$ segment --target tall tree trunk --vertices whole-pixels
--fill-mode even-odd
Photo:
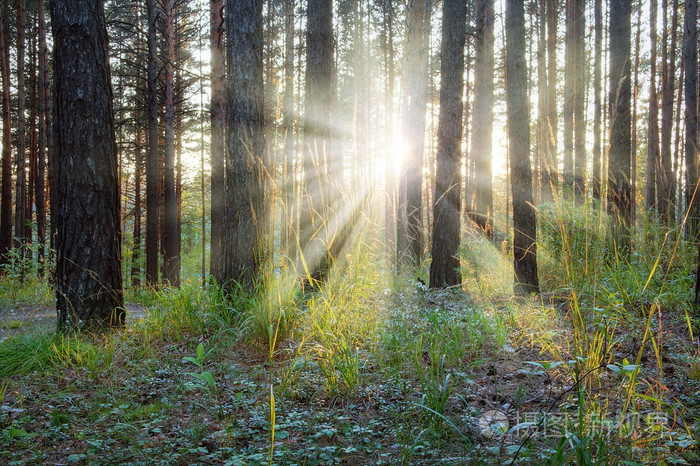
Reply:
[[[220,278],[223,266],[224,218],[225,192],[225,121],[226,117],[225,88],[224,26],[222,13],[223,9],[222,0],[210,0],[210,42],[211,76],[211,199],[211,244],[210,273],[213,277]]]
[[[0,9],[0,72],[2,79],[2,119],[3,123],[2,144],[2,191],[0,221],[0,264],[6,264],[9,259],[8,254],[12,247],[12,164],[11,139],[10,80],[10,61],[9,38],[5,28],[8,11],[3,5]]]
[[[306,102],[304,130],[304,178],[301,223],[302,266],[299,270],[304,272],[308,281],[323,279],[328,271],[326,231],[328,197],[326,170],[328,165],[327,154],[329,148],[331,132],[331,118],[333,49],[332,0],[309,0],[307,14],[307,61],[305,98]]]
[[[563,114],[563,139],[564,151],[563,158],[564,192],[564,198],[570,200],[574,190],[574,109],[576,72],[575,19],[575,7],[574,3],[580,0],[566,0],[565,5],[565,25],[566,29],[565,36],[565,66],[564,70],[565,76]]]
[[[646,178],[645,205],[648,213],[655,211],[657,207],[656,199],[657,177],[657,168],[659,164],[659,136],[658,113],[658,104],[656,83],[657,77],[657,23],[657,11],[658,7],[657,0],[650,0],[649,4],[650,12],[649,18],[650,22],[650,79],[649,110],[647,141],[647,161]]]
[[[546,159],[548,175],[550,182],[552,197],[546,200],[551,200],[558,189],[559,182],[558,177],[558,126],[557,101],[557,0],[546,0],[547,4],[547,65],[548,69],[547,74],[548,83],[547,88],[548,93],[547,100],[547,127],[548,131],[547,136],[547,150]]]
[[[17,153],[17,160],[15,198],[15,238],[22,257],[26,254],[26,246],[30,232],[27,227],[27,189],[25,141],[25,78],[24,74],[25,60],[25,37],[26,15],[26,0],[17,0],[16,4],[17,8],[17,96],[18,100],[17,109],[17,131],[16,135]],[[23,280],[25,271],[22,263],[20,271]]]
[[[633,76],[632,105],[631,151],[631,192],[630,196],[631,200],[631,213],[632,231],[634,231],[637,205],[636,201],[637,183],[637,122],[638,100],[639,78],[640,45],[641,39],[641,19],[642,7],[640,2],[637,11],[637,21],[635,39],[634,64]]]
[[[585,64],[585,0],[572,0],[573,4],[574,42],[573,48],[574,56],[574,75],[573,79],[574,89],[573,103],[574,123],[574,193],[576,202],[582,202],[585,192],[586,170],[586,160],[585,141],[586,129],[584,108],[585,100],[586,69]]]
[[[382,3],[383,7],[384,26],[383,31],[385,74],[385,150],[389,151],[385,157],[385,202],[384,206],[385,224],[385,247],[388,264],[396,263],[394,255],[395,250],[396,220],[395,216],[396,196],[396,171],[394,165],[396,159],[390,156],[391,151],[395,150],[396,144],[393,140],[395,136],[394,119],[394,85],[395,75],[393,33],[393,24],[394,6],[392,0],[387,0]]]
[[[424,58],[427,54],[427,45],[424,41],[427,26],[425,17],[427,0],[409,0],[406,9],[407,32],[406,37],[406,62],[407,70],[404,76],[406,94],[404,112],[402,116],[402,135],[405,153],[400,173],[397,210],[397,260],[404,264],[419,265],[422,255],[421,204],[423,157],[425,125],[425,110],[426,80],[420,74],[427,74],[427,69],[423,66]]]
[[[548,95],[547,88],[546,47],[546,2],[540,2],[537,14],[537,87],[538,101],[537,110],[536,153],[535,173],[538,174],[540,181],[539,185],[540,193],[539,199],[549,201],[552,197],[551,187],[547,169],[546,140],[548,132],[546,127],[547,121],[547,101]]]
[[[611,0],[609,25],[610,37],[610,123],[611,127],[608,174],[608,211],[612,218],[612,246],[616,248],[617,256],[622,260],[627,260],[631,252],[631,188],[630,184],[631,118],[630,111],[631,89],[630,63],[631,21],[631,0]]]
[[[142,211],[141,188],[142,159],[143,139],[142,111],[139,106],[135,113],[135,128],[134,169],[134,213],[132,261],[130,275],[132,288],[138,288],[141,284],[141,270],[140,266],[141,256],[141,225]],[[139,71],[139,86],[143,82]]]
[[[466,31],[466,3],[462,0],[443,0],[443,20],[441,50],[441,78],[436,181],[434,205],[432,244],[432,260],[430,268],[430,287],[435,288],[461,284],[460,264],[458,254],[460,239],[460,172],[462,133],[462,118],[463,108],[462,101],[464,66],[464,50]]]
[[[49,83],[45,78],[48,74],[48,50],[46,42],[46,31],[44,2],[39,0],[37,8],[39,43],[38,103],[39,117],[38,152],[38,159],[36,193],[36,208],[39,274],[43,277],[45,265],[46,211],[46,186],[45,182],[46,174],[47,133],[50,129],[47,124],[47,114],[49,110],[45,97],[48,93]]]
[[[264,146],[263,65],[262,0],[243,2],[227,0],[226,7],[227,59],[227,98],[226,135],[227,149],[225,167],[225,190],[230,200],[225,205],[225,236],[221,274],[217,278],[227,292],[232,292],[237,284],[251,292],[257,283],[259,270],[267,256],[264,227],[267,214],[264,209],[263,191],[264,187]]]
[[[159,169],[158,132],[157,72],[157,19],[156,0],[147,0],[148,18],[148,60],[147,71],[148,89],[147,93],[148,111],[148,151],[146,159],[146,283],[152,287],[157,287],[158,283],[159,226],[160,221],[159,214],[159,203],[158,196],[160,176]]]
[[[697,0],[686,0],[685,5],[684,52],[685,71],[684,78],[685,108],[685,155],[686,181],[685,196],[689,222],[687,229],[689,240],[697,242],[700,231],[700,201],[696,192],[699,180],[697,150],[697,127],[698,123],[697,108],[697,62],[698,58],[697,47]]]
[[[107,37],[103,7],[99,2],[84,0],[52,0],[51,5],[54,46],[55,126],[56,147],[54,170],[51,175],[52,221],[56,223],[56,270],[55,275],[58,321],[60,330],[97,325],[123,325],[125,318],[122,293],[120,209],[116,148]]]
[[[675,61],[678,0],[674,0],[672,20],[670,25],[671,33],[670,45],[668,40],[669,26],[667,19],[668,2],[662,1],[663,21],[664,27],[662,53],[663,70],[662,79],[662,98],[661,145],[661,168],[658,174],[658,206],[660,217],[665,225],[670,226],[673,218],[675,191],[675,176],[673,171],[672,148],[673,107],[675,83]]]
[[[180,281],[179,276],[180,260],[177,248],[177,204],[175,184],[175,146],[174,123],[175,114],[174,103],[174,73],[175,51],[175,36],[173,0],[163,0],[163,9],[165,24],[165,35],[164,39],[166,54],[165,75],[164,80],[165,86],[164,139],[165,145],[164,162],[164,202],[163,249],[164,255],[162,283],[179,288]]]
[[[601,74],[602,62],[602,0],[595,0],[594,5],[594,63],[593,78],[594,108],[593,141],[591,191],[593,199],[599,202],[601,201],[601,172],[602,150],[601,141],[602,109],[603,105],[601,100],[602,82]]]
[[[506,90],[509,155],[512,174],[511,181],[513,200],[513,236],[515,280],[514,290],[517,295],[525,295],[539,292],[536,252],[536,218],[533,204],[532,181],[532,172],[530,161],[529,107],[527,96],[527,69],[525,53],[526,38],[523,0],[506,0],[506,7]]]
[[[493,213],[492,148],[494,93],[494,0],[476,0],[476,53],[474,99],[474,106],[472,115],[472,127],[471,156],[474,164],[475,176],[475,196],[473,210],[468,206],[472,212],[470,217],[489,239],[493,236]]]
[[[294,223],[293,219],[296,214],[294,192],[293,188],[294,182],[294,155],[296,151],[294,133],[294,31],[294,0],[285,0],[285,47],[284,70],[284,98],[283,129],[285,138],[284,143],[283,176],[282,194],[284,209],[282,216],[281,237],[281,253],[288,256],[292,262],[297,259],[291,253],[296,249],[292,246],[295,241],[293,228]]]

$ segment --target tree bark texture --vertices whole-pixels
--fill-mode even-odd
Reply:
[[[164,141],[165,145],[164,158],[164,214],[163,237],[164,241],[163,248],[164,257],[163,264],[163,283],[170,286],[179,287],[180,283],[180,258],[178,244],[179,235],[177,217],[177,204],[175,174],[175,143],[174,122],[175,118],[174,89],[175,36],[174,19],[174,0],[163,0],[163,11],[165,24],[164,37],[165,53],[166,57],[164,82],[165,88],[165,96],[163,121],[164,125]]]
[[[27,187],[26,165],[25,96],[25,38],[26,16],[26,0],[17,0],[17,41],[16,45],[17,51],[17,124],[16,140],[17,150],[15,201],[15,238],[23,256],[26,252],[25,247],[31,236],[31,230],[27,224],[28,207],[27,202],[28,198]]]
[[[6,27],[7,10],[3,6],[0,10],[0,74],[2,78],[2,119],[3,123],[2,144],[2,192],[0,218],[0,265],[9,262],[8,254],[12,247],[12,228],[13,224],[12,213],[12,159],[11,126],[10,93],[11,86],[10,79],[10,54]]]
[[[685,156],[686,176],[685,197],[689,222],[687,226],[688,238],[692,241],[697,241],[700,230],[700,199],[698,199],[697,188],[699,179],[697,149],[697,127],[698,123],[697,106],[697,62],[698,58],[697,47],[697,0],[686,0],[685,5],[684,38],[684,60],[685,64],[684,81],[685,107]]]
[[[243,2],[227,0],[226,5],[227,59],[227,96],[226,135],[227,149],[225,165],[225,178],[226,200],[225,204],[223,258],[221,272],[217,279],[229,293],[237,283],[250,292],[256,283],[261,262],[266,255],[263,249],[265,216],[263,200],[264,152],[263,65],[262,0]]]
[[[612,218],[612,246],[616,248],[618,257],[624,260],[629,257],[631,248],[631,189],[630,178],[631,122],[631,78],[630,74],[631,68],[630,50],[631,46],[631,0],[612,0],[610,7],[609,29],[610,33],[610,97],[609,95],[611,125],[608,172],[608,211]]]
[[[225,137],[226,103],[225,64],[223,4],[222,0],[210,0],[210,45],[211,67],[211,188],[211,249],[210,274],[214,277],[221,277],[223,255],[224,227],[225,185]]]
[[[160,176],[159,169],[158,132],[157,69],[157,19],[156,0],[147,0],[148,20],[148,35],[147,40],[148,44],[147,87],[148,117],[148,151],[146,157],[146,283],[153,288],[158,286],[159,226],[160,221],[158,196]]]
[[[332,0],[309,0],[307,12],[307,58],[304,127],[304,173],[301,221],[301,251],[303,262],[299,271],[306,275],[307,280],[317,280],[323,278],[327,272],[328,260],[327,216],[329,199],[327,174],[331,129],[333,46]]]
[[[552,198],[546,199],[551,201],[554,195],[558,190],[559,183],[558,176],[558,124],[557,101],[557,0],[546,0],[547,4],[547,74],[548,84],[547,89],[548,93],[547,102],[548,110],[547,127],[548,131],[546,160],[551,189]]]
[[[527,87],[527,70],[525,52],[526,37],[525,32],[523,0],[506,0],[506,91],[509,153],[511,172],[511,182],[513,201],[513,238],[515,281],[514,290],[517,295],[525,295],[539,292],[536,252],[536,218],[533,204],[532,181],[532,171],[530,163],[529,111]]]
[[[658,206],[660,217],[665,225],[670,226],[674,216],[675,196],[675,179],[672,147],[673,109],[675,82],[675,71],[676,33],[678,1],[674,0],[671,24],[667,23],[668,9],[667,2],[663,0],[663,21],[664,29],[662,47],[662,59],[663,65],[662,84],[661,135],[660,156],[661,160],[659,173],[657,173]],[[669,29],[671,34],[670,45],[668,40]]]
[[[659,132],[658,113],[659,109],[656,83],[657,79],[657,13],[658,5],[657,0],[650,0],[649,4],[650,12],[649,16],[650,24],[650,79],[649,110],[647,141],[647,157],[646,178],[645,205],[648,212],[654,212],[657,206],[656,199],[657,175],[657,169],[659,162]]]
[[[602,180],[601,176],[602,152],[601,134],[602,120],[602,108],[603,106],[601,93],[602,91],[602,42],[603,38],[602,33],[602,0],[595,0],[594,5],[594,59],[593,82],[593,101],[594,111],[593,134],[592,170],[591,187],[591,194],[593,199],[600,202],[601,198],[601,186]]]
[[[46,174],[47,134],[50,130],[47,124],[47,114],[49,110],[45,97],[48,92],[49,84],[45,78],[48,74],[48,50],[46,40],[46,28],[44,2],[39,0],[37,7],[39,44],[38,57],[39,64],[38,81],[38,110],[39,116],[38,143],[38,159],[36,189],[36,215],[38,250],[39,273],[43,276],[45,265],[46,219],[45,201],[46,197],[46,186],[45,182]]]
[[[441,50],[441,73],[440,106],[438,129],[437,166],[434,205],[432,244],[432,260],[430,268],[430,288],[436,288],[461,284],[459,253],[460,235],[460,175],[462,134],[464,53],[466,30],[466,3],[462,0],[443,0],[443,20]]]
[[[123,325],[124,318],[121,266],[121,244],[119,186],[109,63],[104,13],[101,3],[87,0],[52,0],[51,6],[54,46],[54,109],[55,161],[51,175],[52,220],[56,223],[56,263],[55,282],[57,298],[58,328],[64,330],[95,325]]]
[[[585,0],[573,0],[573,11],[574,43],[573,47],[574,57],[574,76],[573,80],[574,88],[573,102],[574,132],[574,193],[576,202],[581,203],[585,193],[586,171],[586,160],[585,141],[586,129],[584,109],[585,103],[586,68],[585,61]]]

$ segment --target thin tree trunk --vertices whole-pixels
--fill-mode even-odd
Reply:
[[[17,109],[17,131],[16,135],[17,153],[17,160],[15,198],[15,238],[22,257],[26,254],[26,245],[28,240],[27,223],[27,190],[25,140],[25,78],[24,74],[25,60],[25,36],[26,14],[26,0],[17,0],[17,41],[16,45],[17,51],[17,96],[18,100]],[[24,279],[24,264],[20,265],[20,278]]]
[[[513,242],[515,281],[514,290],[517,295],[525,295],[539,292],[536,252],[536,218],[533,204],[532,183],[532,172],[529,155],[530,149],[529,107],[527,97],[527,69],[525,53],[526,38],[523,0],[506,0],[506,47],[508,52],[506,56],[506,90],[509,157],[512,173],[511,183],[513,199],[513,227],[514,235]]]
[[[222,12],[223,8],[222,0],[210,0],[210,47],[211,69],[211,206],[210,275],[220,279],[223,265],[224,229],[225,179],[225,124],[226,114],[225,89],[224,28]]]
[[[49,84],[45,78],[48,74],[48,51],[46,41],[46,31],[44,1],[39,1],[37,8],[39,43],[38,103],[39,115],[38,156],[36,195],[36,208],[37,230],[39,273],[43,277],[45,266],[46,218],[46,153],[49,127],[47,125],[47,116],[49,109],[47,105],[45,96],[48,92]]]
[[[546,2],[540,1],[537,16],[537,28],[538,33],[537,46],[537,89],[538,99],[537,112],[536,153],[535,173],[539,175],[540,201],[549,201],[552,197],[551,187],[547,169],[546,142],[548,132],[546,127],[547,123],[547,102],[548,94],[547,90],[546,45]]]
[[[574,19],[575,15],[574,0],[566,0],[565,5],[566,30],[565,35],[565,67],[564,72],[565,76],[564,91],[563,118],[563,138],[564,152],[563,156],[564,186],[564,195],[565,199],[570,199],[574,189],[574,110],[576,70],[575,35],[575,23]]]
[[[475,176],[475,205],[470,217],[490,240],[493,234],[493,206],[492,148],[494,93],[494,0],[476,0],[476,54],[474,100],[471,155],[474,164]]]
[[[659,162],[659,136],[658,113],[658,104],[656,83],[657,77],[657,23],[657,0],[650,0],[649,6],[650,10],[650,83],[649,106],[649,113],[647,137],[647,161],[646,180],[645,205],[648,213],[654,212],[657,208],[656,199],[657,177],[657,169]]]
[[[164,258],[162,280],[165,285],[179,287],[179,257],[177,253],[177,202],[175,188],[175,172],[174,99],[174,70],[175,52],[174,19],[173,0],[163,0],[165,27],[165,35],[164,39],[166,52],[165,77],[165,95],[164,130],[165,134],[164,173],[164,205],[163,248]]]
[[[146,218],[146,280],[148,285],[155,288],[158,284],[159,222],[159,201],[158,197],[160,177],[159,168],[158,133],[157,79],[157,43],[156,28],[157,19],[156,0],[147,0],[148,18],[148,64],[147,69],[148,89],[147,93],[148,109],[148,151],[146,161],[146,201],[147,205]]]
[[[574,75],[573,79],[574,89],[573,103],[574,123],[574,196],[577,203],[582,202],[585,194],[586,168],[586,158],[585,143],[586,129],[584,108],[585,104],[585,78],[586,74],[585,63],[585,0],[573,0],[574,44]]]
[[[685,106],[685,156],[686,178],[685,196],[689,222],[687,229],[688,239],[697,242],[700,231],[700,210],[696,192],[699,179],[697,153],[697,127],[698,123],[697,108],[697,0],[685,0],[684,54],[685,69],[684,80]]]
[[[637,117],[639,78],[640,45],[641,37],[641,17],[642,7],[639,3],[637,13],[637,25],[635,37],[635,44],[632,99],[633,99],[632,108],[631,148],[631,192],[630,196],[631,200],[631,213],[632,231],[634,231],[636,218],[637,166]]]
[[[11,128],[10,93],[11,84],[10,79],[10,53],[6,28],[7,9],[3,5],[0,9],[0,72],[2,79],[2,119],[3,123],[2,144],[2,191],[0,221],[0,264],[6,264],[9,259],[8,254],[12,247],[12,173]]]
[[[284,93],[283,114],[284,148],[283,171],[282,198],[284,208],[282,216],[281,235],[281,253],[288,256],[292,262],[297,259],[290,254],[295,248],[291,245],[294,241],[293,218],[296,213],[294,209],[294,179],[293,175],[294,169],[294,155],[296,151],[294,133],[294,34],[294,0],[285,0],[285,47],[284,70]]]
[[[558,178],[558,126],[557,101],[557,0],[546,0],[547,4],[547,65],[548,69],[547,74],[548,83],[547,88],[548,93],[547,100],[547,149],[546,160],[549,183],[551,187],[552,198],[546,199],[550,201],[558,190],[559,181]]]
[[[673,120],[673,109],[675,82],[675,61],[678,0],[674,0],[672,20],[670,25],[671,31],[671,39],[669,45],[668,36],[669,26],[667,22],[667,2],[663,1],[663,21],[664,27],[662,57],[664,69],[662,77],[662,98],[661,145],[661,167],[658,188],[658,205],[660,216],[664,225],[670,226],[672,222],[675,202],[675,176],[673,172],[672,134]]]

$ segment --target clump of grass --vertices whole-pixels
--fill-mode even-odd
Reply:
[[[100,356],[98,347],[92,344],[81,340],[78,335],[60,335],[44,333],[33,333],[20,335],[8,338],[0,342],[0,377],[7,377],[27,374],[36,371],[46,371],[58,366],[82,366],[89,367],[96,366]]]

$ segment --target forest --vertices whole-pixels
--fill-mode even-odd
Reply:
[[[0,201],[0,464],[420,464],[700,464],[700,247],[699,73],[697,0],[0,0],[1,184]]]

